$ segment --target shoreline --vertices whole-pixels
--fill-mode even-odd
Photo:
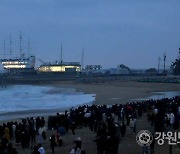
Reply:
[[[66,108],[49,109],[42,109],[30,110],[18,111],[8,112],[0,113],[0,124],[5,123],[3,122],[18,120],[29,117],[33,117],[34,118],[40,116],[38,117],[43,117],[47,118],[48,116],[52,116],[57,114],[55,113],[64,113],[65,110],[68,110],[73,107],[74,108],[78,107],[79,105],[75,105],[77,106],[73,106],[69,108],[68,107]],[[82,104],[81,105],[93,105],[93,102],[91,102]],[[6,118],[2,119],[1,120],[1,116],[6,116]]]
[[[62,82],[57,82],[50,84],[36,84],[34,85],[44,86],[48,86],[64,88],[74,88],[76,92],[82,92],[86,94],[95,94],[95,99],[93,102],[85,103],[85,105],[90,104],[102,105],[104,104],[109,105],[118,104],[122,104],[130,102],[136,102],[141,100],[135,100],[138,99],[145,98],[154,95],[153,93],[157,92],[178,91],[180,92],[180,84],[168,83],[145,83],[133,81],[110,81],[103,83],[86,84],[82,83],[72,82],[64,82],[60,81]],[[20,119],[34,115],[38,116],[42,116],[46,117],[50,115],[54,115],[58,112],[64,112],[65,110],[69,110],[71,107],[67,108],[51,109],[50,110],[46,109],[42,109],[22,111],[9,112],[0,114],[0,116],[5,116],[9,118],[2,120],[0,120],[0,123],[12,120]],[[79,105],[77,105],[73,107],[77,107]]]

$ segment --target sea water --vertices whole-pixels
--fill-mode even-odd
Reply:
[[[91,102],[95,100],[94,94],[85,94],[82,92],[76,92],[76,90],[72,88],[61,88],[49,86],[43,86],[23,85],[14,85],[3,89],[2,87],[0,90],[0,114],[1,114],[20,111],[37,110],[46,110],[61,109],[73,107],[79,105],[86,104]]]

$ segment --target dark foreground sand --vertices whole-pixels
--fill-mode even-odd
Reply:
[[[79,91],[87,93],[91,93],[96,94],[96,99],[94,103],[97,104],[114,104],[125,103],[130,102],[131,99],[143,98],[149,96],[151,96],[153,92],[172,91],[180,91],[180,84],[160,83],[144,83],[129,81],[122,82],[118,81],[113,81],[111,82],[104,83],[88,84],[84,84],[68,82],[61,82],[51,85],[56,86],[76,88],[78,92]],[[93,141],[96,135],[87,128],[83,127],[76,130],[76,134],[74,137],[71,132],[67,133],[63,138],[64,142],[62,147],[55,147],[55,153],[60,154],[60,153],[67,154],[71,151],[69,150],[74,147],[73,139],[80,136],[82,139],[82,147],[86,152],[88,154],[93,154],[97,153],[96,149],[96,145]],[[119,154],[140,154],[142,149],[136,142],[135,137],[127,126],[127,132],[125,137],[121,139],[119,146]],[[137,120],[137,131],[144,129],[153,129],[147,121],[146,118],[146,114],[144,114],[143,117]],[[166,146],[161,146],[155,145],[155,153],[162,154],[169,154],[169,146],[165,145]],[[47,139],[43,145],[46,150],[46,154],[51,153],[49,141],[48,139],[52,132],[48,130],[47,133]],[[16,146],[16,147],[20,154],[29,154],[33,151],[31,148],[27,149],[22,149],[21,146]],[[177,154],[179,150],[177,146],[173,146],[173,154]],[[37,113],[39,111],[33,111]],[[12,117],[13,120],[13,114]],[[32,115],[33,117],[33,112]]]

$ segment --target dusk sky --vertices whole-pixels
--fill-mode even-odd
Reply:
[[[0,0],[0,17],[1,21],[0,26],[0,55],[3,59],[3,41],[6,40],[6,53],[9,54],[9,41],[10,33],[12,36],[12,50],[15,57],[19,52],[19,37],[20,29],[22,32],[23,40],[23,52],[27,53],[28,38],[30,38],[31,53],[36,55],[36,59],[41,59],[46,62],[60,60],[61,42],[63,45],[63,61],[81,61],[82,48],[84,47],[84,64],[99,64],[103,66],[103,68],[114,68],[119,64],[124,64],[131,68],[157,68],[158,62],[158,57],[161,56],[161,60],[165,51],[167,56],[167,66],[170,66],[171,62],[177,57],[180,44],[180,0]],[[36,66],[40,65],[41,61],[36,60]]]

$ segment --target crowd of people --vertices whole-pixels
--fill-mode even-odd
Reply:
[[[43,143],[43,135],[45,131],[43,131],[43,127],[45,127],[45,121],[44,117],[37,117],[35,120],[32,116],[32,118],[23,119],[19,122],[15,121],[17,122],[10,121],[12,122],[2,123],[4,124],[0,125],[0,137],[1,139],[0,150],[1,148],[0,153],[10,153],[9,150],[9,144],[13,151],[11,153],[17,153],[17,151],[12,147],[12,143],[10,142],[13,138],[15,140],[15,144],[17,145],[21,145],[23,147],[21,148],[26,148],[30,146],[34,146],[36,142],[38,142],[39,146]],[[38,138],[38,141],[35,139]]]
[[[53,154],[56,146],[63,146],[63,141],[60,137],[64,135],[71,130],[73,136],[76,134],[76,128],[88,127],[92,132],[96,133],[96,137],[94,140],[97,146],[97,154],[118,154],[118,148],[120,140],[120,137],[126,137],[126,128],[128,127],[132,130],[132,134],[136,134],[137,128],[137,120],[144,114],[142,113],[147,113],[147,119],[151,126],[153,126],[155,132],[159,131],[160,132],[164,131],[168,129],[172,129],[176,130],[179,129],[180,111],[180,97],[175,97],[170,99],[152,100],[122,104],[110,105],[112,106],[104,105],[85,105],[74,108],[72,107],[69,111],[67,110],[62,113],[57,113],[56,116],[49,116],[47,122],[44,117],[30,118],[24,119],[19,122],[9,122],[5,124],[0,125],[0,154],[15,154],[19,152],[13,146],[10,140],[14,139],[16,144],[22,146],[22,148],[34,148],[33,154],[45,154],[45,147],[43,147],[44,140],[46,140],[46,128],[50,130],[57,130],[57,134],[52,134],[49,140],[50,146]],[[72,154],[82,154],[86,152],[81,149],[82,142],[81,138],[74,141],[75,145],[70,152]]]
[[[59,126],[60,128],[63,127],[67,130],[71,129],[73,134],[76,127],[81,126],[89,126],[90,130],[95,132],[97,135],[95,141],[97,145],[97,150],[99,154],[104,153],[102,152],[109,153],[114,153],[112,154],[118,153],[118,148],[120,136],[124,137],[126,132],[126,127],[128,127],[132,130],[132,134],[136,134],[136,123],[137,119],[141,117],[143,113],[147,113],[147,119],[151,124],[154,128],[153,132],[159,132],[165,131],[168,127],[175,130],[179,130],[180,110],[180,97],[173,97],[175,98],[167,99],[169,98],[158,100],[151,100],[140,102],[134,102],[125,104],[113,105],[112,106],[102,105],[103,106],[96,105],[86,106],[88,105],[80,106],[77,108],[71,108],[69,112],[66,110],[64,114],[51,117],[49,118],[48,123],[48,127],[50,128]]]

